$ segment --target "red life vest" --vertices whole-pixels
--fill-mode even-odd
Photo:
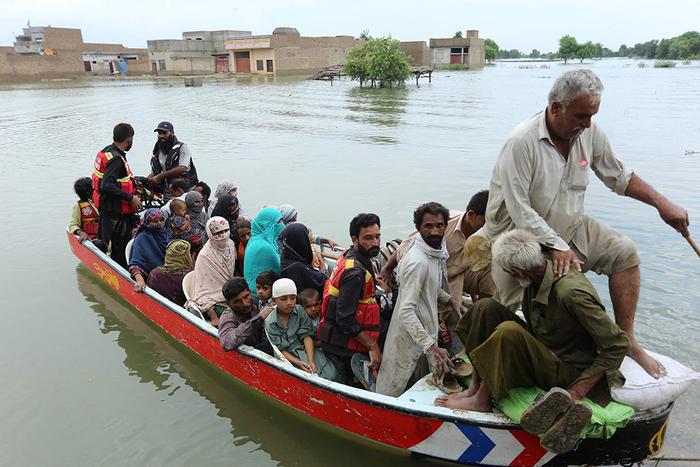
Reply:
[[[104,176],[104,172],[108,163],[116,155],[111,152],[112,144],[97,153],[94,164],[94,168],[92,176],[93,194],[93,202],[95,207],[99,209],[100,197],[100,188],[101,182]],[[121,190],[128,194],[135,195],[135,187],[132,173],[128,164],[127,160],[115,151],[117,157],[121,157],[124,163],[127,175],[124,177],[116,180],[119,185]],[[135,212],[135,210],[128,201],[122,200],[120,206],[121,214],[130,214]]]
[[[97,211],[91,202],[78,202],[80,213],[81,230],[87,234],[91,240],[95,239],[97,236],[99,225],[99,216]]]
[[[357,267],[364,271],[364,283],[363,292],[358,304],[355,315],[355,319],[362,328],[374,341],[378,341],[380,332],[380,306],[377,302],[375,296],[375,282],[372,274],[368,271],[358,262],[353,259],[345,259],[344,252],[338,259],[335,267],[330,277],[326,282],[324,287],[320,322],[319,323],[319,330],[328,325],[326,321],[326,315],[331,297],[338,297],[340,292],[339,288],[341,279],[344,272],[349,269]],[[347,343],[347,349],[354,352],[367,353],[369,350],[353,337],[349,337]]]

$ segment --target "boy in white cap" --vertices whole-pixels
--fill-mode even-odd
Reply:
[[[314,348],[313,333],[313,324],[304,309],[296,303],[297,297],[297,292],[295,284],[291,279],[283,278],[274,282],[272,289],[272,301],[275,308],[265,320],[265,326],[270,342],[279,349],[284,356],[296,367],[310,373],[318,373],[321,377],[331,380],[337,380],[337,374],[332,362],[328,360],[322,350]]]

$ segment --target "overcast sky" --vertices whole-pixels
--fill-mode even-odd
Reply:
[[[210,0],[175,0],[155,2],[150,0],[122,0],[118,2],[105,0],[11,0],[9,6],[5,1],[0,19],[0,45],[12,45],[15,36],[30,21],[33,26],[45,26],[81,28],[85,42],[121,43],[131,47],[145,47],[148,39],[181,38],[181,31],[227,29],[251,30],[254,34],[269,34],[277,26],[295,26],[302,35],[313,36],[332,35],[358,35],[367,28],[374,37],[388,35],[401,40],[427,40],[432,37],[451,37],[456,30],[479,29],[481,37],[494,39],[502,49],[516,48],[529,53],[534,47],[544,53],[558,49],[558,39],[565,34],[572,34],[581,42],[592,40],[616,51],[623,42],[628,45],[649,40],[675,36],[687,31],[700,29],[700,0],[591,0],[579,2],[547,0],[528,2],[509,0],[456,1],[412,0],[393,1],[387,0],[264,0],[229,2]]]

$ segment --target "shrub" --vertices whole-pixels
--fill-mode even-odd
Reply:
[[[672,60],[657,60],[654,65],[655,68],[672,68],[676,66],[676,62]]]
[[[388,38],[371,39],[359,46],[354,48],[348,53],[346,63],[343,68],[344,73],[354,80],[359,80],[361,86],[368,81],[372,87],[392,87],[403,83],[410,75],[410,57],[400,50],[399,41]]]

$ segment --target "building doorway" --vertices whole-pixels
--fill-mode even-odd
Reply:
[[[229,63],[229,57],[227,56],[216,56],[215,59],[215,69],[216,73],[228,73],[230,72]]]
[[[235,61],[236,73],[251,73],[250,60],[250,52],[246,51],[244,52],[235,52]]]

